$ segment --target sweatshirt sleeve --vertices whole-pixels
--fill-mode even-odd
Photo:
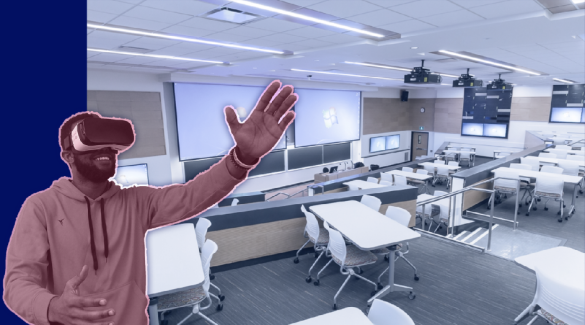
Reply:
[[[230,163],[228,155],[214,165],[208,170],[200,174],[190,181],[184,184],[178,184],[156,189],[152,189],[149,202],[149,215],[148,228],[154,228],[178,222],[190,218],[194,217],[220,201],[230,194],[235,188],[239,184],[245,180],[247,176],[247,172],[240,178],[236,178],[230,174],[227,164]]]
[[[39,203],[34,203],[30,196],[23,205],[17,218],[8,246],[6,258],[6,270],[4,280],[4,293],[3,297],[6,304],[12,311],[29,323],[39,325],[49,325],[48,318],[48,306],[51,300],[55,296],[46,289],[48,281],[49,251],[49,245],[43,206]]]

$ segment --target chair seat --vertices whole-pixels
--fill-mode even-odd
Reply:
[[[380,249],[371,250],[370,252],[377,255],[385,255],[390,253],[390,250],[386,248],[378,248]]]
[[[320,228],[319,231],[319,236],[316,242],[315,239],[309,235],[310,241],[317,245],[325,245],[329,243],[329,235],[328,231],[324,228]]]
[[[556,325],[568,325],[568,324],[557,318],[553,315],[542,308],[537,311],[537,314],[544,318],[549,322]]]
[[[198,287],[183,291],[175,293],[164,295],[159,297],[157,307],[159,311],[163,311],[169,309],[173,309],[186,306],[193,305],[199,303],[205,299],[206,295],[204,289],[202,285],[198,286]]]
[[[418,180],[410,179],[408,181],[412,183],[423,184],[427,183],[426,182],[422,180]]]
[[[501,186],[494,186],[494,190],[495,189],[502,192],[516,192],[516,188],[505,187]]]
[[[554,198],[560,198],[561,196],[560,194],[556,193],[549,193],[538,191],[536,191],[535,194],[537,196],[549,197]]]
[[[357,266],[375,263],[378,259],[376,255],[368,251],[363,251],[356,247],[357,246],[349,245],[346,248],[346,258],[344,263],[335,256],[332,256],[333,260],[339,265],[352,266]]]

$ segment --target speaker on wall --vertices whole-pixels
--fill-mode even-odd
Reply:
[[[405,90],[402,90],[401,93],[401,101],[406,102],[404,101],[408,101],[408,98],[409,92]]]

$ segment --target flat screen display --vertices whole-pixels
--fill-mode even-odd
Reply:
[[[310,89],[295,89],[295,93],[299,94],[299,99],[295,106],[296,117],[294,122],[295,126],[295,147],[301,147],[359,140],[360,136],[361,92],[357,91],[320,90]]]
[[[180,160],[188,160],[222,156],[226,154],[234,146],[234,142],[225,120],[224,107],[230,105],[235,108],[241,121],[248,117],[266,87],[199,84],[174,83],[178,139],[179,144]],[[274,149],[286,149],[286,143],[284,135]]]
[[[497,137],[506,138],[507,132],[507,124],[484,124],[483,136],[490,137]]]
[[[484,130],[483,124],[479,123],[462,123],[462,129],[461,134],[463,135],[478,136],[483,136],[483,128]]]
[[[400,135],[392,135],[390,136],[386,136],[386,150],[391,150],[398,149],[400,146]]]
[[[116,170],[116,175],[110,180],[115,180],[115,182],[123,187],[123,188],[128,187],[135,185],[149,185],[147,164],[137,164],[139,165],[119,166]]]
[[[370,139],[370,153],[382,151],[386,150],[386,141],[385,137],[373,137],[371,138]]]
[[[583,122],[583,107],[568,107],[564,108],[558,107],[553,107],[551,111],[551,115],[550,120],[551,122],[574,123],[579,123]]]

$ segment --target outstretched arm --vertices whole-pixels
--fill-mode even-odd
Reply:
[[[222,160],[205,172],[200,174],[192,180],[182,185],[174,185],[159,189],[142,189],[149,191],[149,216],[148,229],[178,222],[188,218],[194,217],[220,201],[232,192],[236,186],[245,180],[250,170],[258,164],[261,158],[270,152],[276,145],[290,124],[294,120],[295,114],[289,111],[298,100],[298,96],[293,93],[293,87],[288,85],[282,88],[280,81],[273,81],[266,89],[248,118],[242,124],[237,116],[233,107],[229,106],[224,109],[226,120],[233,138],[236,145]]]

